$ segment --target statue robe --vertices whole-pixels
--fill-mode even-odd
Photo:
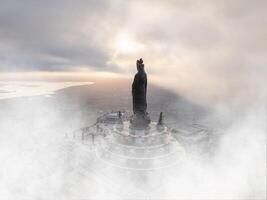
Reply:
[[[144,70],[141,70],[135,75],[134,80],[132,86],[133,105],[133,111],[135,115],[137,113],[142,114],[146,114],[147,104],[146,96],[147,92],[147,76]]]

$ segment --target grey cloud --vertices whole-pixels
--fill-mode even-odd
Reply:
[[[170,56],[179,56],[180,52],[175,49],[180,48],[185,49],[188,57],[193,57],[194,64],[200,66],[209,73],[213,71],[214,73],[218,72],[219,77],[221,73],[230,74],[247,73],[251,70],[251,66],[263,66],[265,62],[263,58],[265,49],[264,41],[266,40],[267,30],[264,25],[266,21],[265,13],[266,1],[260,0],[253,1],[247,0],[232,1],[228,0],[221,0],[195,1],[191,0],[163,1],[152,1],[145,0],[139,1],[77,0],[41,1],[27,0],[23,1],[15,0],[1,0],[0,15],[0,70],[8,71],[13,68],[15,70],[73,70],[77,66],[83,66],[100,70],[112,71],[121,69],[127,71],[128,67],[122,66],[119,62],[108,65],[113,58],[113,53],[108,43],[112,41],[117,31],[125,30],[136,36],[147,48],[144,56],[151,58],[161,55],[167,60],[171,60]],[[159,68],[165,67],[159,64]]]
[[[267,23],[266,18],[267,1],[261,0],[252,1],[250,0],[238,0],[233,2],[229,0],[187,1],[178,0],[176,1],[152,1],[148,1],[132,1],[130,6],[127,7],[126,15],[124,21],[124,28],[135,34],[146,47],[143,56],[148,63],[147,68],[154,75],[163,77],[161,84],[165,84],[172,88],[177,85],[181,91],[188,91],[191,95],[194,91],[198,96],[201,90],[205,97],[209,92],[211,96],[218,94],[218,99],[225,95],[237,95],[242,91],[244,95],[243,98],[248,98],[249,91],[256,91],[261,94],[267,87],[263,84],[267,77],[266,59],[267,55],[266,48]]]
[[[8,71],[11,69],[22,71],[27,70],[62,70],[75,69],[79,65],[98,68],[109,68],[106,64],[110,57],[109,53],[106,49],[101,47],[101,42],[98,36],[107,32],[107,28],[103,26],[103,22],[109,22],[104,12],[108,11],[108,1],[35,1],[29,0],[23,1],[8,1],[2,0],[0,11],[0,42],[1,40],[0,51],[1,55],[0,60],[0,70]],[[81,31],[83,27],[79,25],[86,25],[86,39]],[[103,33],[98,33],[99,30]]]

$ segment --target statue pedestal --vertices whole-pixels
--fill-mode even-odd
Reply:
[[[149,125],[151,121],[149,116],[148,113],[144,114],[137,113],[135,114],[131,117],[130,123],[131,121],[130,128],[130,129],[137,130],[145,130],[150,128]]]

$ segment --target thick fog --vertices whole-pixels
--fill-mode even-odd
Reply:
[[[67,91],[62,90],[62,92],[56,92],[50,96],[37,96],[6,99],[1,100],[1,128],[0,149],[1,167],[0,196],[4,199],[116,199],[142,199],[147,198],[158,199],[266,199],[266,101],[264,93],[257,97],[257,103],[244,107],[241,98],[230,103],[226,99],[224,104],[205,105],[209,113],[199,118],[197,122],[206,125],[212,132],[212,147],[205,148],[205,152],[201,151],[197,145],[192,147],[183,157],[178,158],[179,162],[172,171],[164,170],[154,171],[151,175],[149,171],[141,175],[136,172],[132,172],[132,179],[127,179],[118,169],[107,166],[100,168],[90,145],[86,145],[72,138],[72,133],[76,130],[94,123],[99,113],[93,104],[86,103],[78,97],[72,100]],[[81,86],[72,88],[71,93]],[[107,173],[110,177],[105,177],[102,173]],[[121,183],[114,186],[114,182]],[[184,111],[183,115],[189,114]],[[151,185],[155,184],[153,190]]]

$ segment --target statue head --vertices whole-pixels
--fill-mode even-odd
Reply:
[[[141,57],[139,60],[137,60],[136,64],[138,72],[139,71],[145,70],[144,69],[143,59]]]

